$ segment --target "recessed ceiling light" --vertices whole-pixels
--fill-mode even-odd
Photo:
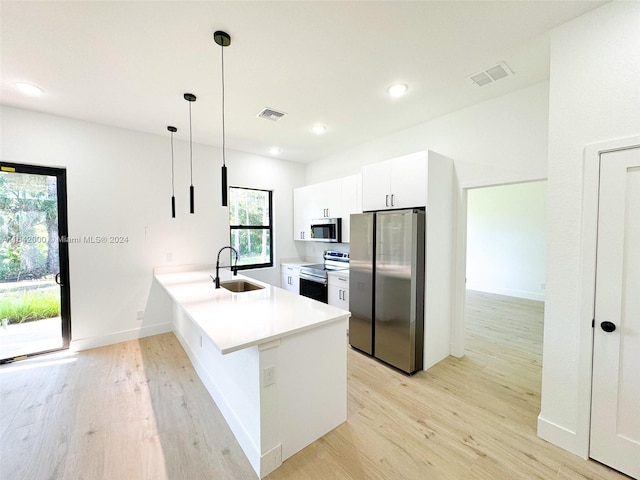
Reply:
[[[272,155],[277,155],[281,153],[281,149],[278,147],[271,147],[270,150],[269,150]]]
[[[401,96],[405,94],[408,89],[407,85],[405,84],[394,84],[387,89],[387,91],[391,97],[396,98]]]
[[[13,85],[23,93],[32,96],[38,96],[42,94],[43,90],[39,87],[35,86],[35,85],[24,82],[17,82]]]
[[[311,129],[311,131],[317,135],[321,135],[325,133],[327,128],[325,125],[319,124],[315,124]]]

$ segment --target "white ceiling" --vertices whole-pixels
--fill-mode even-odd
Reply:
[[[167,136],[166,125],[176,125],[178,138],[188,139],[188,105],[182,94],[189,91],[199,98],[192,106],[194,142],[221,146],[221,48],[212,40],[215,29],[230,33],[232,42],[225,50],[226,148],[270,156],[269,147],[276,145],[282,148],[281,158],[303,162],[317,160],[359,144],[549,78],[548,30],[607,2],[599,1],[351,1],[207,1],[121,1],[30,2],[2,0],[0,15],[1,37],[1,104],[8,105]],[[471,84],[464,78],[500,61],[506,61],[516,75],[481,88]],[[44,95],[35,98],[25,96],[13,86],[21,80],[43,87]],[[396,100],[387,97],[386,88],[397,81],[410,85],[407,95]],[[255,117],[265,106],[288,113],[278,123]],[[327,133],[320,137],[308,131],[316,121],[328,125]]]

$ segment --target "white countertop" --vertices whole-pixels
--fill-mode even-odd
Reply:
[[[265,289],[239,293],[234,293],[222,288],[216,290],[210,275],[215,276],[215,269],[207,268],[171,273],[155,273],[154,278],[184,310],[191,319],[206,333],[223,354],[229,353],[317,327],[323,324],[349,318],[349,312],[284,290],[241,275],[234,278],[228,270],[220,270],[221,281],[239,279],[263,286]]]

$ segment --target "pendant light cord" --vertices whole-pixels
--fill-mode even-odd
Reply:
[[[223,41],[221,47],[222,53],[222,66],[221,70],[222,74],[222,144],[223,166],[227,165],[226,164],[225,153],[225,93],[224,70],[224,43]]]
[[[190,176],[191,186],[193,186],[193,176],[192,155],[192,129],[191,108],[191,101],[189,101],[189,127],[190,142],[189,140],[190,148]]]

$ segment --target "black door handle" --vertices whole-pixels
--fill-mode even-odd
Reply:
[[[616,326],[614,323],[607,321],[603,321],[605,322],[602,322],[600,326],[601,326],[602,330],[608,333],[612,332],[616,330]]]

